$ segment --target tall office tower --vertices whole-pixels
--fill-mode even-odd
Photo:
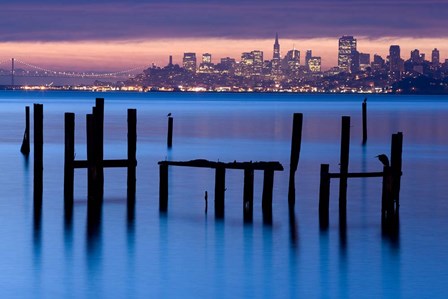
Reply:
[[[433,50],[431,56],[431,65],[433,69],[438,69],[440,66],[440,53],[438,49],[436,48],[434,49]]]
[[[410,61],[415,64],[418,64],[422,62],[421,60],[421,56],[419,50],[417,49],[413,49],[415,50],[411,51],[410,57]]]
[[[359,53],[359,62],[360,70],[365,71],[369,66],[370,68],[370,54],[366,53]]]
[[[392,45],[390,46],[389,55],[389,70],[392,72],[402,72],[404,67],[403,64],[403,62],[400,55],[400,46],[398,45]]]
[[[253,68],[254,60],[253,54],[250,52],[246,52],[242,53],[240,62],[239,67],[239,71],[241,75],[247,77],[251,76]]]
[[[191,53],[184,53],[183,60],[183,65],[184,69],[185,69],[192,72],[196,72],[196,63],[197,65],[196,59],[196,55],[197,54],[189,52]]]
[[[360,53],[356,50],[354,51],[352,51],[350,59],[350,72],[352,73],[359,72],[360,68]]]
[[[280,60],[280,46],[278,40],[278,33],[276,33],[275,42],[273,48],[273,57],[274,61],[276,59]]]
[[[380,55],[374,54],[374,58],[372,64],[372,69],[375,70],[383,70],[385,66],[385,61]]]
[[[354,53],[356,50],[357,44],[357,40],[352,36],[342,36],[339,40],[338,64],[339,69],[344,72],[352,72],[352,66],[353,55],[357,55]]]
[[[320,72],[321,70],[321,57],[310,57],[310,59],[308,61],[308,66],[310,71],[314,73],[316,72]]]
[[[253,58],[253,62],[252,75],[261,75],[263,72],[263,52],[259,50],[255,50],[251,52],[251,54]]]
[[[202,54],[202,63],[210,64],[211,62],[211,54],[207,53],[203,53],[205,54]]]
[[[300,67],[300,51],[293,49],[289,51],[288,51],[283,60],[283,68],[290,72],[290,75],[298,72]]]
[[[309,67],[308,66],[309,62],[309,58],[310,60],[312,56],[312,50],[308,50],[306,51],[305,62],[305,66]]]

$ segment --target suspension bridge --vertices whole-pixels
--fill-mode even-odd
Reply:
[[[114,80],[121,80],[130,78],[141,72],[149,66],[136,66],[128,69],[112,72],[87,72],[69,71],[53,70],[46,67],[27,62],[16,58],[12,58],[0,61],[0,76],[7,77],[9,76],[11,81],[11,85],[14,86],[16,77],[43,77],[66,78],[71,78],[92,79],[99,80],[103,79]]]

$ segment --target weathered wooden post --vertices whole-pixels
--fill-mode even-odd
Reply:
[[[159,210],[162,212],[166,212],[168,208],[168,164],[161,162],[163,163],[159,163],[159,193]]]
[[[170,148],[172,147],[173,129],[173,118],[172,116],[168,116],[168,128],[167,143],[167,147]]]
[[[329,225],[329,207],[330,187],[329,164],[321,164],[320,178],[319,201],[319,223],[321,229],[327,229]]]
[[[383,220],[387,219],[391,217],[391,202],[393,207],[392,188],[392,181],[391,170],[390,166],[384,164],[383,169],[382,194],[382,203],[381,207],[382,217]]]
[[[87,152],[87,160],[88,168],[87,172],[88,186],[88,205],[94,205],[97,200],[97,175],[95,152],[95,146],[94,138],[95,140],[94,131],[94,119],[93,121],[94,116],[91,114],[87,114],[86,118]]]
[[[226,171],[225,166],[219,166],[216,168],[215,175],[215,217],[220,218],[224,217],[225,203],[225,175]]]
[[[43,104],[34,104],[34,198],[38,201],[42,201],[43,183]]]
[[[137,162],[136,158],[137,136],[137,130],[136,126],[137,118],[137,113],[136,109],[128,109],[128,155],[127,160],[128,158],[127,181],[127,188],[128,200],[135,200],[136,184],[136,168]]]
[[[244,169],[244,182],[243,203],[243,209],[244,221],[248,222],[252,221],[253,217],[253,195],[254,189],[253,191],[254,185],[254,169],[250,167]]]
[[[270,169],[266,169],[265,171],[264,169],[263,191],[262,196],[262,209],[264,222],[268,223],[272,222],[272,204],[273,194],[274,174],[274,170]]]
[[[367,98],[365,98],[362,104],[362,126],[363,134],[362,144],[365,145],[367,141]]]
[[[65,113],[65,133],[64,138],[65,142],[64,159],[64,201],[65,205],[73,205],[74,183],[74,161],[75,151],[74,147],[75,137],[74,133],[75,129],[75,113]]]
[[[294,208],[295,202],[295,175],[298,165],[301,147],[302,128],[303,118],[303,113],[294,113],[293,118],[293,125],[291,146],[290,167],[289,185],[288,194],[288,202],[290,208]]]
[[[392,135],[391,148],[391,164],[392,186],[392,196],[396,211],[398,212],[399,208],[399,196],[401,184],[402,166],[402,157],[403,135],[401,131],[397,133]]]
[[[340,176],[339,195],[339,213],[341,219],[341,217],[345,218],[346,214],[347,190],[348,173],[349,157],[350,135],[350,116],[343,116],[342,119],[341,144],[340,161],[340,172],[341,178]]]
[[[23,140],[20,151],[21,151],[21,153],[27,156],[29,154],[30,150],[30,108],[31,107],[27,106],[25,108],[25,116],[26,114],[25,121],[25,130]]]
[[[94,137],[93,141],[95,150],[94,151],[94,156],[96,171],[96,195],[101,199],[103,198],[104,190],[104,170],[103,166],[104,154],[104,98],[96,98],[96,104],[92,111],[93,115],[93,131]]]

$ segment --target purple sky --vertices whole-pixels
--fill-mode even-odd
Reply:
[[[89,1],[77,0],[70,1],[60,0],[23,1],[17,0],[1,4],[0,17],[0,41],[47,41],[123,39],[221,37],[228,38],[271,38],[274,32],[280,32],[284,38],[336,37],[346,34],[371,37],[395,36],[406,37],[446,37],[448,33],[448,0],[429,0],[425,1],[407,0],[378,0],[374,1],[356,0],[315,0],[311,1],[289,0],[243,0],[209,1],[187,0],[144,1],[132,0]]]
[[[25,0],[7,1],[1,0],[0,19],[0,55],[12,55],[11,45],[23,43],[93,43],[115,42],[124,43],[128,41],[150,42],[156,40],[201,40],[203,45],[207,39],[226,39],[234,41],[261,40],[272,40],[277,31],[282,40],[304,40],[314,38],[330,38],[335,40],[342,35],[351,35],[370,40],[392,37],[412,39],[430,38],[443,41],[448,41],[448,0],[429,0],[425,1],[407,0],[315,0],[311,1],[291,0],[219,0],[166,0],[162,1],[116,0],[97,0],[93,1],[79,0]],[[256,49],[256,44],[252,48],[230,51],[229,56],[241,51]],[[33,57],[32,48],[26,56]],[[190,49],[175,49],[181,53]],[[445,45],[429,45],[441,48]],[[8,49],[1,47],[9,43]],[[165,47],[161,44],[153,47]]]

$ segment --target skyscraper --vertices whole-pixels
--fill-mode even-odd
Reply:
[[[195,53],[187,52],[189,53],[184,53],[183,60],[183,65],[184,69],[185,69],[192,72],[196,72],[196,68],[197,64],[196,59],[196,55]]]
[[[440,53],[438,49],[436,48],[434,49],[433,49],[431,57],[431,65],[433,69],[438,69],[440,65]]]
[[[284,63],[283,65],[285,69],[289,72],[296,72],[299,70],[300,66],[300,51],[295,49],[291,49],[293,50],[288,51],[284,58]]]
[[[370,54],[366,53],[359,53],[359,65],[361,70],[364,71],[369,67],[370,67]]]
[[[403,64],[403,62],[400,55],[400,46],[398,45],[392,45],[390,46],[389,55],[389,68],[391,72],[402,72],[404,67]]]
[[[353,55],[355,55],[355,53],[357,45],[357,40],[352,36],[342,36],[339,40],[338,64],[339,69],[344,72],[353,72],[352,67]]]
[[[320,72],[321,70],[321,57],[311,57],[308,61],[308,66],[310,71],[314,73],[316,72]]]
[[[210,64],[211,62],[211,54],[207,53],[203,53],[205,54],[202,54],[202,63]]]
[[[261,75],[263,71],[263,52],[259,50],[255,50],[251,52],[253,59],[253,67],[252,74],[255,75]]]
[[[311,60],[312,54],[312,50],[308,50],[306,51],[305,62],[305,66],[308,67],[309,63],[310,58]]]
[[[271,73],[272,76],[275,81],[279,81],[281,77],[282,73],[281,68],[280,49],[280,47],[278,39],[278,35],[276,32],[275,42],[273,48],[273,55]]]
[[[273,57],[274,61],[275,59],[280,60],[280,47],[278,39],[278,33],[276,33],[275,42],[273,48]]]

